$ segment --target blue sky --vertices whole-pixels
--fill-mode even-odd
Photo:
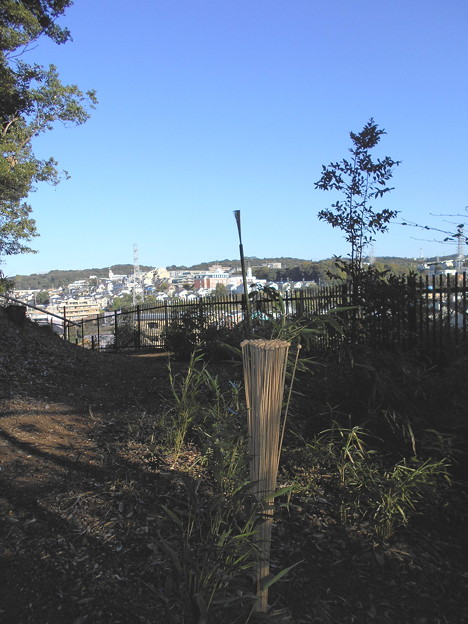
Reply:
[[[37,156],[54,156],[72,177],[55,188],[43,184],[30,198],[40,236],[32,242],[38,253],[7,258],[2,267],[7,276],[59,269],[84,269],[133,262],[133,244],[138,245],[140,263],[155,266],[180,265],[238,256],[238,242],[233,210],[241,210],[245,255],[261,257],[291,256],[317,260],[350,251],[340,232],[317,220],[317,211],[332,204],[336,196],[313,189],[324,164],[344,158],[350,145],[349,131],[359,132],[371,116],[387,132],[375,154],[403,161],[393,178],[394,191],[374,206],[401,210],[401,218],[450,230],[461,219],[433,215],[462,213],[468,204],[468,3],[464,0],[381,0],[133,0],[77,0],[61,22],[72,30],[73,42],[60,47],[42,40],[27,60],[57,64],[62,80],[97,90],[99,104],[88,123],[78,128],[58,128],[35,142]],[[444,236],[395,225],[375,241],[374,255],[425,256],[455,253],[455,247],[430,242]]]

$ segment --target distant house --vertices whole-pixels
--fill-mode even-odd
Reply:
[[[190,292],[184,289],[180,289],[182,290],[178,290],[174,291],[173,296],[176,298],[181,298],[185,299],[189,293]]]
[[[96,316],[100,313],[101,309],[99,305],[92,299],[84,297],[80,297],[75,299],[75,298],[66,299],[54,305],[49,306],[46,310],[62,316],[66,316],[67,319],[71,321],[78,321]]]
[[[36,297],[40,290],[38,289],[29,289],[27,290],[15,290],[12,292],[12,296],[26,303],[30,304],[35,305],[36,301]]]
[[[206,272],[198,274],[194,278],[194,290],[205,289],[209,291],[215,290],[217,285],[220,284],[226,286],[231,278],[228,273]]]

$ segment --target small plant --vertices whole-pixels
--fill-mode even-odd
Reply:
[[[205,307],[194,305],[186,308],[183,314],[179,317],[172,320],[164,332],[163,336],[166,349],[174,354],[176,358],[183,360],[188,360],[195,349],[199,347],[201,333],[208,323],[209,317],[209,312]]]
[[[174,455],[174,463],[177,461],[184,443],[190,426],[200,409],[199,396],[200,390],[206,381],[206,368],[203,364],[200,370],[196,369],[202,358],[195,350],[191,356],[186,375],[182,380],[173,374],[171,367],[169,365],[169,381],[172,393],[173,405],[170,410],[166,413],[166,419],[168,427],[168,443]]]
[[[360,470],[360,464],[366,460],[369,452],[366,451],[364,437],[366,432],[360,427],[356,426],[351,429],[338,429],[342,444],[340,450],[338,468],[341,482],[344,486],[348,479],[354,481]],[[346,473],[350,474],[349,478]]]
[[[384,473],[384,477],[379,484],[379,497],[375,504],[374,517],[377,523],[377,532],[385,539],[391,537],[399,525],[407,526],[411,516],[418,512],[418,504],[425,500],[429,505],[434,504],[441,481],[450,482],[447,470],[447,464],[444,460],[436,461],[429,460],[419,461],[413,457],[412,465],[408,465],[405,461],[398,463],[391,471]]]
[[[175,532],[170,539],[161,538],[161,545],[171,563],[170,572],[175,578],[180,596],[180,608],[183,621],[205,624],[227,621],[243,624],[248,621],[256,597],[251,592],[251,576],[256,560],[256,549],[254,541],[258,519],[258,508],[250,492],[250,482],[240,482],[237,487],[222,495],[218,492],[213,495],[201,488],[201,481],[195,484],[184,478],[184,484],[187,496],[185,501],[175,500],[164,506],[164,510],[174,523]],[[225,464],[226,477],[218,482],[230,483],[236,471],[237,461],[234,454],[232,463]]]
[[[239,483],[243,484],[247,482],[248,476],[248,457],[246,439],[243,423],[239,422],[238,413],[226,413],[225,420],[218,420],[214,426],[212,432],[204,432],[207,440],[203,453],[203,462],[212,479],[214,489],[219,495],[228,496],[232,495],[239,486]]]
[[[447,460],[420,459],[414,456],[408,460],[403,459],[391,465],[386,465],[385,458],[370,446],[371,440],[378,440],[361,427],[343,428],[335,422],[333,427],[323,432],[312,442],[307,445],[320,461],[335,469],[342,493],[340,513],[342,522],[346,523],[352,518],[372,518],[375,524],[375,531],[380,537],[387,539],[393,536],[398,527],[407,525],[412,517],[428,506],[436,504],[442,482],[449,482]]]

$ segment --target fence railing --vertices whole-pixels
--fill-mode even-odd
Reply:
[[[200,298],[194,301],[167,301],[155,306],[138,305],[133,309],[101,314],[82,320],[80,324],[67,329],[67,339],[88,348],[104,350],[164,350],[166,331],[195,322],[200,330],[207,327],[232,328],[244,320],[246,316],[244,298],[238,294],[232,296]],[[347,303],[343,299],[343,287],[330,287],[305,291],[294,291],[283,296],[284,307],[287,315],[299,317],[327,312],[330,306],[337,307]],[[277,312],[277,300],[264,295],[252,304],[252,318],[259,321],[274,317]]]
[[[47,310],[43,307],[39,307],[15,298],[8,294],[4,294],[0,293],[0,305],[5,306],[13,306],[22,309],[22,315],[24,319],[26,314],[26,309],[34,310],[40,313],[40,317],[36,316],[31,319],[42,325],[47,324],[55,331],[60,334],[66,340],[68,339],[70,327],[81,327],[81,335],[84,336],[83,325],[84,320],[82,319],[78,322],[67,319],[65,306],[63,316]]]
[[[332,329],[328,334],[317,336],[317,346],[327,348],[343,340],[362,343],[401,345],[425,344],[435,346],[449,342],[457,344],[466,342],[468,338],[468,289],[466,274],[462,274],[403,278],[362,287],[354,293],[350,286],[345,284],[290,291],[282,295],[284,310],[287,317],[305,320],[332,314],[343,325],[343,337]],[[139,306],[131,310],[100,315],[84,321],[81,326],[70,328],[69,339],[90,348],[124,350],[163,350],[165,346],[165,334],[172,329],[196,323],[198,327],[232,328],[246,319],[245,302],[240,295],[213,298],[207,297],[192,301],[166,301],[153,307]],[[252,301],[252,318],[258,322],[276,318],[278,314],[278,298],[261,291]]]
[[[300,319],[306,323],[318,317],[332,314],[343,326],[342,336],[332,329],[327,333],[316,336],[316,347],[328,348],[342,341],[401,346],[419,344],[431,346],[440,346],[448,342],[456,344],[466,343],[468,336],[468,287],[465,272],[461,274],[403,278],[360,285],[355,291],[346,284],[289,291],[280,296],[286,317]],[[169,300],[155,306],[137,305],[134,309],[101,314],[72,323],[63,316],[64,338],[88,348],[103,350],[165,350],[166,333],[178,328],[196,326],[199,332],[208,327],[222,329],[233,328],[246,319],[245,299],[239,295],[213,298],[207,297],[193,301]],[[277,319],[279,314],[278,297],[267,291],[255,293],[251,306],[252,322],[260,323]]]

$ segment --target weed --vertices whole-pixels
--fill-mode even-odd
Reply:
[[[328,465],[335,473],[342,492],[341,497],[340,514],[342,522],[348,523],[351,518],[372,519],[378,536],[387,539],[393,536],[398,527],[407,525],[414,515],[437,503],[440,488],[443,482],[449,482],[447,460],[420,459],[414,456],[408,460],[402,459],[387,467],[384,457],[370,446],[371,442],[380,442],[364,428],[357,426],[349,428],[340,427],[335,421],[332,428],[324,431],[307,445],[311,454],[315,454],[317,460]]]
[[[392,536],[399,525],[407,525],[411,516],[416,513],[418,504],[422,501],[434,505],[441,478],[449,482],[447,470],[447,464],[444,460],[438,461],[425,460],[420,461],[413,457],[412,465],[408,465],[405,461],[395,465],[391,471],[384,473],[383,478],[378,485],[378,496],[374,506],[374,517],[377,523],[377,531],[384,539]]]
[[[250,493],[250,484],[246,483],[238,487],[227,496],[210,496],[200,490],[200,481],[195,485],[185,479],[186,501],[172,501],[172,506],[164,506],[164,510],[173,521],[176,531],[172,539],[161,538],[161,544],[171,563],[171,574],[175,577],[181,597],[180,606],[184,622],[196,622],[200,624],[223,621],[222,613],[230,612],[230,622],[246,622],[252,610],[255,598],[251,591],[251,570],[255,567],[256,555],[254,541],[258,511]],[[239,613],[233,620],[234,609]]]
[[[191,356],[187,372],[185,376],[182,380],[173,374],[171,367],[169,365],[169,380],[172,393],[173,405],[166,415],[166,420],[168,427],[168,443],[174,455],[174,463],[177,461],[186,438],[189,428],[199,409],[199,392],[206,380],[205,365],[198,371],[197,366],[201,360],[201,355],[194,351]]]

